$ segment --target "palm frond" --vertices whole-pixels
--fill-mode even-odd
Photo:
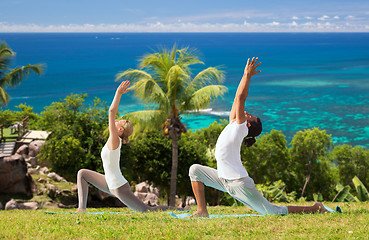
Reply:
[[[165,92],[166,90],[167,83],[165,81],[168,72],[170,68],[174,65],[171,59],[171,57],[169,51],[164,49],[157,53],[149,54],[145,55],[141,60],[141,64],[140,65],[141,69],[144,69],[151,74],[153,79],[162,87]]]
[[[127,80],[132,81],[132,82],[137,81],[141,79],[148,79],[152,78],[150,74],[142,70],[132,69],[128,69],[128,70],[121,72],[116,75],[115,81],[123,80]]]
[[[0,58],[6,57],[10,57],[16,54],[7,46],[5,42],[2,42],[2,43],[0,47]]]
[[[176,64],[182,67],[187,69],[188,66],[196,64],[203,64],[205,63],[200,60],[199,59],[197,55],[197,50],[195,49],[190,49],[187,47],[185,48],[179,49],[177,50],[178,56],[177,61],[176,59]]]
[[[169,104],[169,101],[167,96],[163,90],[152,78],[146,79],[144,78],[136,82],[132,85],[131,89],[134,90],[134,95],[141,99],[142,100],[147,104],[158,104],[163,107],[167,108]]]
[[[225,86],[221,85],[209,85],[198,90],[192,94],[189,98],[185,100],[181,106],[181,111],[193,110],[197,110],[202,109],[208,107],[210,103],[214,101],[216,98],[221,97],[226,93],[228,89]]]
[[[31,72],[33,72],[39,75],[39,76],[43,74],[44,66],[43,64],[38,64],[32,65],[28,64],[28,65],[20,67],[17,67],[13,69],[8,73],[6,74],[2,80],[4,80],[4,83],[2,84],[9,86],[15,86],[19,84],[22,80],[22,79],[27,77],[29,76]]]
[[[167,97],[170,99],[177,99],[177,96],[180,96],[183,91],[184,87],[185,79],[188,79],[189,77],[185,71],[179,66],[175,65],[168,71],[167,78],[166,83],[167,81],[167,89],[168,87]]]
[[[147,71],[157,74],[159,79],[163,79],[173,64],[170,54],[167,50],[164,49],[159,52],[145,55],[139,60],[141,61],[140,66],[141,69],[147,69]]]
[[[193,79],[188,85],[186,89],[186,93],[190,93],[199,89],[209,84],[218,84],[223,82],[224,78],[224,72],[214,67],[210,67],[208,68],[203,70],[199,73]]]
[[[159,129],[162,124],[166,119],[168,114],[164,111],[160,110],[146,110],[142,111],[132,112],[120,117],[123,119],[129,120],[133,123],[134,129],[133,138],[145,133],[152,129]]]
[[[10,68],[9,69],[10,62],[12,58],[15,54],[10,48],[8,48],[4,41],[1,45],[0,48],[0,78],[2,79]]]
[[[7,106],[7,104],[9,100],[9,96],[1,86],[0,89],[0,106],[5,106],[3,107]]]

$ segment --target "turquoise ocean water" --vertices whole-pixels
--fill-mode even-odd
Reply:
[[[34,76],[23,81],[19,87],[6,89],[12,98],[7,109],[13,109],[22,102],[34,107],[34,112],[40,112],[48,105],[72,93],[88,93],[90,102],[97,97],[110,104],[118,83],[114,82],[115,75],[121,71],[131,68],[136,68],[139,59],[143,54],[151,52],[161,46],[170,47],[175,43],[180,47],[189,46],[198,49],[200,57],[206,65],[196,65],[193,69],[194,74],[205,67],[214,66],[222,68],[227,75],[224,84],[230,90],[224,97],[199,113],[184,117],[184,121],[188,128],[196,129],[206,127],[214,121],[228,116],[236,89],[248,57],[258,56],[262,63],[260,69],[263,71],[252,79],[246,106],[247,111],[260,117],[263,123],[264,132],[268,132],[272,129],[282,130],[289,142],[296,132],[307,128],[318,127],[331,134],[335,144],[348,144],[369,147],[369,33],[207,33],[84,33],[56,33],[52,34],[38,33],[0,33],[0,41],[4,41],[17,53],[13,66],[40,63],[45,63],[47,67],[46,74],[40,78]],[[128,94],[124,99],[120,110],[129,112],[144,109],[143,104]]]

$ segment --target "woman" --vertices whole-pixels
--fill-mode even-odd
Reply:
[[[82,212],[86,212],[87,199],[88,193],[88,183],[92,184],[100,190],[115,196],[130,209],[141,212],[173,209],[172,207],[166,206],[158,206],[152,207],[145,204],[141,201],[132,193],[128,182],[121,173],[119,164],[120,160],[120,151],[121,145],[129,142],[129,137],[133,132],[133,127],[130,121],[124,120],[115,120],[120,100],[122,95],[128,92],[129,81],[123,81],[117,89],[112,103],[109,110],[109,137],[101,152],[101,158],[102,158],[105,175],[86,169],[79,170],[77,178],[79,205],[76,213]]]
[[[228,193],[234,198],[263,215],[267,214],[272,215],[276,214],[299,213],[306,213],[325,212],[327,211],[321,203],[317,203],[313,206],[306,207],[292,206],[286,207],[274,205],[267,201],[256,188],[253,179],[249,177],[247,171],[243,166],[241,161],[240,152],[243,140],[248,148],[256,142],[255,137],[261,133],[262,129],[262,125],[260,119],[250,114],[245,111],[245,102],[248,95],[249,85],[252,76],[260,72],[255,70],[261,63],[257,64],[258,58],[252,58],[252,60],[248,59],[243,76],[239,84],[230,114],[229,123],[224,129],[217,140],[215,152],[215,157],[217,161],[217,170],[209,167],[196,164],[190,167],[189,174],[193,190],[198,206],[197,211],[190,216],[193,217],[208,217],[209,215],[206,207],[204,187],[206,185]]]

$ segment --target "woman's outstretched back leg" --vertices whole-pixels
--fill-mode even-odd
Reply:
[[[101,190],[109,194],[111,194],[111,193],[108,188],[104,175],[94,171],[86,169],[81,169],[80,171],[79,169],[77,176],[78,198],[79,199],[78,208],[77,212],[85,212],[86,210],[87,205],[88,189],[88,183],[89,183]]]
[[[167,206],[155,206],[153,207],[148,205],[144,203],[133,194],[130,188],[130,187],[129,183],[127,183],[117,189],[112,189],[110,190],[112,194],[113,194],[123,203],[129,208],[135,211],[144,212],[151,211],[155,211],[172,209],[176,209],[178,208]],[[180,210],[184,210],[182,209],[177,209]]]

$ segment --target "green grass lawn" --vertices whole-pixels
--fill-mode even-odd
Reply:
[[[16,132],[13,134],[11,134],[11,129],[7,128],[3,128],[3,137],[4,137],[6,141],[15,141],[18,137],[18,132]]]
[[[88,209],[88,211],[121,211],[123,214],[107,214],[99,215],[85,214],[81,215],[73,214],[47,214],[40,210],[22,210],[0,211],[0,239],[228,239],[283,239],[287,238],[296,239],[369,239],[369,202],[364,203],[338,203],[344,213],[313,214],[278,216],[207,219],[189,219],[181,220],[173,218],[166,212],[153,212],[144,214],[131,211],[125,208]],[[238,214],[253,213],[248,207],[209,207],[210,214]],[[328,202],[324,204],[334,209],[337,204]],[[55,209],[59,212],[69,212],[75,209]],[[302,205],[311,205],[312,203],[299,204]]]

